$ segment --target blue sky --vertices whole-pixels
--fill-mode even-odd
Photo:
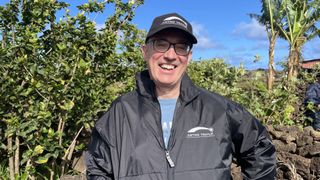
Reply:
[[[263,27],[258,24],[255,20],[250,19],[248,13],[260,13],[261,5],[259,0],[244,0],[240,1],[230,0],[219,1],[209,0],[190,1],[186,0],[145,0],[144,4],[137,8],[133,22],[140,29],[148,30],[154,17],[166,13],[176,12],[183,16],[193,24],[194,33],[198,39],[198,43],[193,50],[193,59],[196,60],[218,58],[223,58],[227,64],[238,66],[241,62],[247,69],[267,68],[268,60],[268,42],[266,33]],[[303,57],[307,60],[320,58],[320,38],[315,38],[314,40],[306,44],[303,50]],[[279,39],[276,44],[275,57],[275,62],[285,61],[288,55],[288,44],[283,40]],[[107,17],[106,13],[94,15],[97,26],[102,26]],[[87,1],[83,0],[66,0],[73,7]],[[260,61],[253,63],[256,55],[261,56]],[[1,0],[0,5],[10,1],[8,0]],[[75,8],[71,8],[71,12],[76,12]],[[107,6],[106,12],[111,7]]]
[[[227,0],[222,1],[204,0],[195,1],[175,0],[161,0],[156,1],[146,0],[144,4],[137,9],[134,21],[139,28],[145,29],[149,28],[154,17],[164,13],[176,12],[182,15],[192,23],[196,36],[199,42],[195,47],[193,57],[195,60],[202,59],[208,59],[217,57],[222,58],[229,64],[234,65],[244,64],[245,68],[251,69],[262,68],[267,68],[268,60],[268,42],[266,33],[264,27],[260,25],[249,17],[248,13],[260,13],[261,7],[260,0],[245,0],[241,1]],[[316,38],[311,42],[306,44],[303,50],[303,55],[306,60],[320,58],[320,39]],[[288,43],[281,39],[277,41],[275,53],[275,62],[283,61],[288,57]],[[260,61],[253,63],[255,55],[262,57]]]

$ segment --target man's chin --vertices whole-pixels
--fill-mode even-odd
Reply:
[[[156,86],[160,88],[172,88],[178,86],[178,83],[174,81],[160,81],[156,83]]]

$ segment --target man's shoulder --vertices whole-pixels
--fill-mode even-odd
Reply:
[[[137,98],[138,93],[136,92],[138,91],[132,90],[134,91],[127,92],[117,97],[113,102],[113,104],[121,103],[125,102],[132,101]]]
[[[110,111],[112,112],[116,112],[113,110],[119,111],[117,112],[121,111],[122,108],[123,110],[123,104],[125,104],[127,102],[134,102],[133,97],[134,99],[136,93],[135,91],[131,91],[129,92],[128,92],[119,96],[114,100],[113,100],[108,109],[109,110],[99,113],[101,114],[98,122],[103,123],[109,118],[106,117],[110,116]]]
[[[310,84],[307,88],[308,90],[315,89],[320,89],[320,83],[316,83],[318,82]]]

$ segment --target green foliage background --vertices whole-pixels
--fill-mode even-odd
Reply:
[[[120,94],[133,88],[135,72],[141,68],[143,62],[139,46],[142,42],[144,33],[136,28],[131,22],[134,15],[134,9],[142,3],[142,1],[131,2],[113,1],[91,1],[78,7],[79,11],[77,15],[71,17],[67,3],[52,0],[33,1],[12,1],[4,7],[0,7],[0,25],[2,45],[0,49],[1,84],[0,97],[1,136],[0,156],[3,166],[9,166],[8,171],[13,171],[17,179],[36,178],[46,178],[55,179],[70,170],[70,165],[75,154],[80,153],[86,146],[85,137],[90,133],[90,129],[102,111],[106,111],[112,100]],[[114,8],[114,12],[107,18],[103,29],[97,31],[94,21],[88,18],[91,13],[102,13],[105,7]],[[56,15],[58,11],[65,11],[64,16],[57,20]]]
[[[134,89],[135,85],[135,73],[145,68],[139,46],[144,42],[145,32],[138,29],[130,22],[134,16],[134,10],[144,1],[135,1],[123,2],[119,0],[103,1],[91,1],[78,7],[78,15],[71,16],[67,4],[61,1],[51,0],[32,1],[12,0],[9,4],[0,7],[0,30],[1,34],[0,65],[1,74],[0,79],[0,160],[0,177],[7,179],[57,179],[64,174],[72,174],[71,164],[73,159],[84,151],[87,144],[88,137],[95,122],[117,96]],[[313,76],[307,73],[302,73],[299,81],[288,84],[284,75],[279,75],[276,85],[272,91],[268,91],[266,87],[266,74],[262,71],[249,72],[242,67],[233,67],[225,63],[220,58],[189,63],[188,73],[196,84],[211,91],[217,92],[245,106],[253,114],[265,124],[297,124],[302,126],[309,124],[304,121],[302,102],[306,84],[313,82]],[[106,19],[104,29],[97,30],[95,22],[89,18],[91,14],[103,12],[107,6],[115,11]],[[66,12],[58,21],[56,15],[58,11]]]
[[[218,93],[225,96],[234,101],[242,105],[251,112],[251,113],[265,124],[276,125],[292,125],[305,126],[310,125],[310,120],[306,119],[305,114],[306,108],[304,104],[305,92],[308,85],[315,82],[315,72],[319,72],[319,68],[315,69],[312,73],[305,71],[301,71],[298,79],[288,82],[285,70],[277,72],[276,82],[272,90],[267,89],[267,70],[259,70],[249,71],[244,69],[243,66],[238,67],[234,67],[227,64],[221,59],[212,59],[210,60],[200,61],[191,63],[188,70],[189,75],[197,85],[204,88]]]

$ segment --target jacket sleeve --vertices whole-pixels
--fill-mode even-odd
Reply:
[[[86,153],[87,179],[90,180],[114,180],[115,169],[113,169],[114,162],[111,160],[115,157],[114,148],[115,131],[116,127],[115,122],[118,117],[119,111],[117,105],[112,104],[110,108],[97,122],[94,127],[92,132],[90,144],[88,145],[88,149]]]
[[[87,178],[89,180],[110,180],[114,179],[113,176],[113,172],[111,163],[112,163],[111,159],[110,150],[110,145],[104,141],[98,132],[96,128],[94,128],[92,132],[91,141],[88,147],[88,151],[86,153]]]
[[[320,97],[317,96],[317,88],[315,84],[310,85],[307,89],[306,94],[305,103],[311,102],[316,105],[320,104]]]
[[[89,180],[113,180],[113,172],[111,162],[110,150],[110,146],[105,142],[99,134],[96,128],[94,128],[92,134],[91,141],[88,147],[88,151],[86,153],[87,178]]]
[[[245,179],[249,179],[270,180],[275,179],[276,175],[276,151],[274,146],[265,127],[255,118],[248,112],[239,105],[235,107],[229,108],[228,113],[228,117],[231,128],[232,134],[232,138],[234,149],[235,156],[237,160],[238,165],[240,165],[244,180]]]

